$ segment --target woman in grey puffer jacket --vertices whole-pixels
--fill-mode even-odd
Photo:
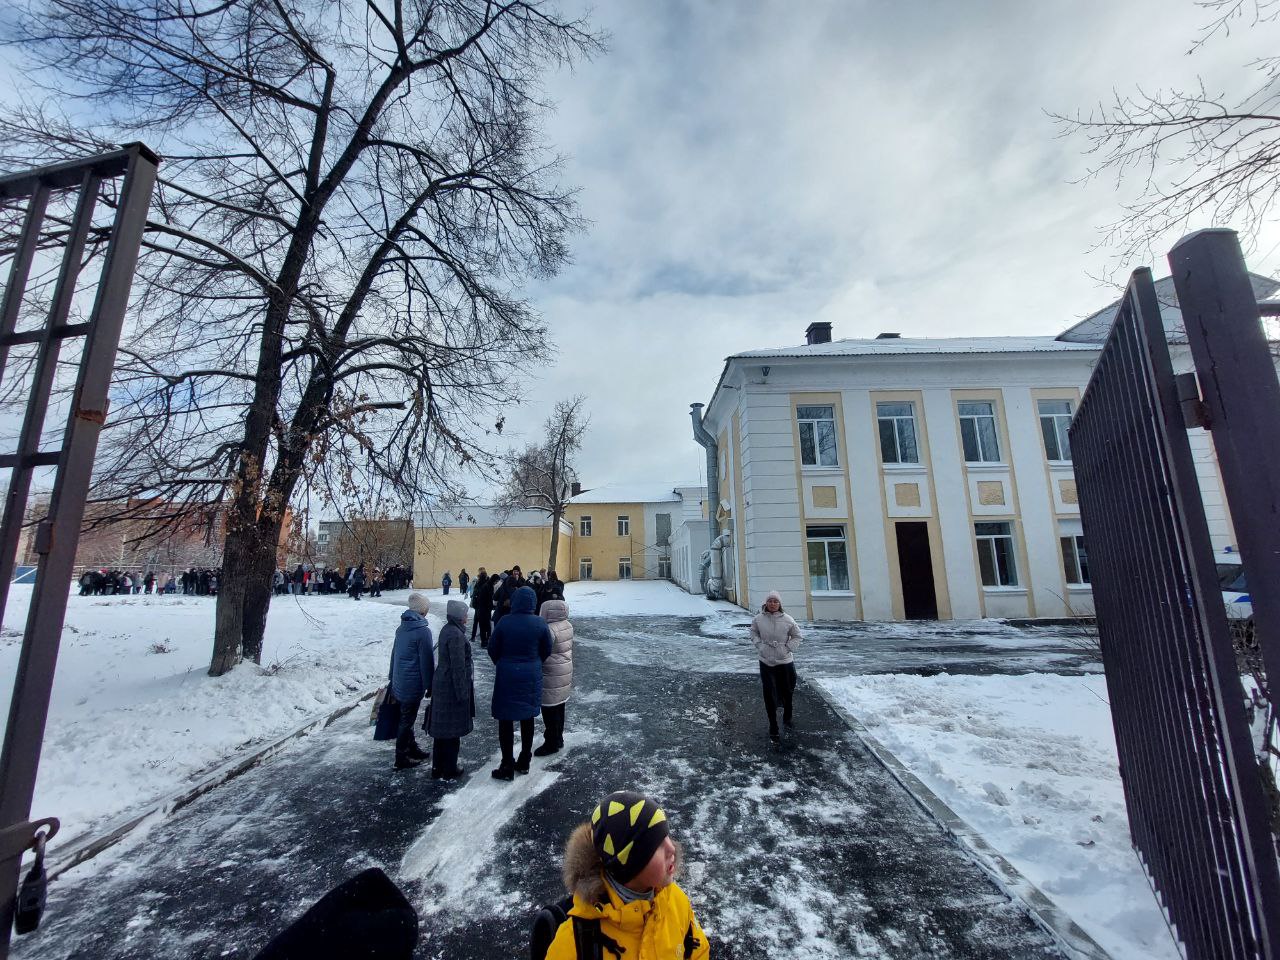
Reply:
[[[760,613],[752,620],[751,635],[759,657],[764,700],[769,719],[769,737],[776,740],[779,736],[776,713],[779,706],[783,708],[783,722],[789,730],[793,721],[792,701],[796,678],[793,654],[803,638],[794,619],[783,612],[780,594],[775,590],[767,594]]]
[[[541,604],[540,615],[547,623],[553,638],[552,654],[543,662],[542,713],[544,724],[544,743],[533,751],[536,756],[550,755],[562,749],[566,706],[571,692],[573,675],[573,647],[574,629],[567,616],[567,603],[562,599],[548,599]]]

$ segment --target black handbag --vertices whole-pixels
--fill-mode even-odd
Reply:
[[[379,693],[380,701],[376,707],[376,718],[374,726],[374,737],[375,741],[394,740],[398,734],[400,719],[400,706],[389,686]]]

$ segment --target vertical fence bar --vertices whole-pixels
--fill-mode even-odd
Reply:
[[[0,761],[0,829],[25,822],[29,817],[75,556],[99,433],[105,421],[110,381],[156,174],[157,158],[143,145],[137,143],[106,157],[35,172],[34,177],[66,187],[84,174],[84,168],[100,171],[109,160],[109,175],[119,175],[123,166],[123,183],[92,311],[63,440],[47,519],[41,523],[36,539],[39,564],[28,615]],[[0,862],[0,960],[7,958],[21,856],[2,851]]]

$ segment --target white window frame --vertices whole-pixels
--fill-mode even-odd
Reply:
[[[962,454],[966,463],[1001,463],[999,424],[997,413],[997,403],[993,400],[958,400],[956,409],[960,426]],[[976,459],[971,459],[965,443],[965,425],[970,424],[978,455]],[[963,413],[962,406],[983,404],[989,408],[989,413]],[[984,442],[980,423],[985,420],[990,420],[991,430],[989,440]],[[995,449],[988,449],[989,445]]]
[[[1072,463],[1068,431],[1074,412],[1074,401],[1069,398],[1059,398],[1053,399],[1045,398],[1037,401],[1037,409],[1046,458],[1053,463]],[[1065,403],[1068,409],[1066,413],[1056,412],[1045,413],[1041,407],[1046,403],[1057,404]],[[1052,435],[1057,454],[1066,451],[1066,456],[1054,456],[1050,448],[1049,435]]]
[[[979,560],[978,567],[979,578],[984,589],[1020,589],[1018,571],[1016,544],[1014,540],[1013,522],[1007,521],[980,521],[975,523],[974,530]],[[985,554],[996,582],[989,584],[981,562]],[[1001,555],[998,544],[1003,541],[1005,545],[1006,570],[1001,572],[999,560]],[[998,526],[1005,528],[1003,533],[982,532],[981,528]],[[1008,580],[1003,579],[1007,573]]]
[[[588,557],[580,558],[579,565],[579,580],[586,580],[588,581],[593,579],[593,566],[592,559]]]
[[[617,520],[617,535],[620,537],[630,537],[630,520],[629,515],[618,515]]]
[[[672,559],[668,557],[658,557],[657,573],[658,579],[672,579]]]
[[[796,409],[797,426],[800,443],[801,466],[823,468],[835,468],[840,466],[838,448],[834,405],[829,404],[797,404]],[[823,447],[821,441],[821,424],[828,424],[830,429],[830,462],[824,462]],[[804,460],[804,442],[807,427],[812,439],[815,460],[812,464]],[[802,417],[800,410],[830,410],[830,417]]]
[[[630,556],[627,557],[620,557],[618,561],[618,580],[632,580],[632,562]]]
[[[592,536],[592,517],[589,515],[584,515],[580,517],[579,526],[579,535],[582,537],[588,537]]]
[[[847,533],[844,525],[835,524],[829,525],[813,524],[806,527],[806,571],[811,595],[848,595],[853,594]],[[845,586],[841,587],[832,587],[832,544],[838,544],[843,554]],[[826,582],[825,586],[816,585],[817,576],[812,571],[813,545],[822,545],[822,558],[824,573],[820,575]],[[825,531],[839,531],[838,535]]]
[[[877,439],[880,445],[882,462],[888,464],[911,464],[918,465],[920,461],[920,436],[915,414],[915,401],[877,401]],[[903,421],[909,422],[916,457],[911,460],[904,459],[902,453],[902,433],[900,426]],[[885,459],[884,454],[884,441],[880,432],[884,423],[889,423],[893,432],[894,459]],[[908,415],[892,414],[885,415],[880,412],[882,407],[890,404],[906,406],[911,411]]]
[[[1059,537],[1059,543],[1062,560],[1065,581],[1070,586],[1091,586],[1091,581],[1088,568],[1087,549],[1084,543],[1084,537],[1080,534],[1063,533]],[[1082,565],[1080,561],[1081,553],[1086,559]]]

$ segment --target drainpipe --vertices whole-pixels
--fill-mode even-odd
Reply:
[[[716,440],[705,428],[702,421],[702,403],[693,403],[690,408],[695,440],[705,448],[707,461],[707,496],[709,504],[708,515],[710,552],[710,575],[707,582],[706,595],[708,599],[724,599],[723,563],[722,552],[725,542],[721,536],[717,516],[720,502],[718,448]]]

